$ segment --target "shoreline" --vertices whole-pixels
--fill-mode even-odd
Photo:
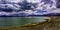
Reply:
[[[2,30],[4,30],[14,28],[22,28],[27,27],[31,27],[44,24],[48,22],[46,21],[42,22],[35,23],[27,24],[20,26],[14,26],[8,27],[0,28]]]

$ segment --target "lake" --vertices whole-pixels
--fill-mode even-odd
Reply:
[[[45,19],[48,19],[48,17],[0,17],[0,28],[8,27],[17,26],[21,26],[22,25],[34,23],[46,21]]]

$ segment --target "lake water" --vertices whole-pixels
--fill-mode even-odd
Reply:
[[[33,23],[42,22],[47,20],[43,20],[49,18],[47,17],[0,17],[0,28],[7,27],[17,26],[26,24]]]

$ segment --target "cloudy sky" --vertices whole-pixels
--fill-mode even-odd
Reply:
[[[23,13],[27,12],[26,14],[37,14],[38,15],[38,14],[58,13],[58,11],[60,11],[60,10],[56,11],[57,9],[56,9],[56,1],[55,0],[49,0],[47,1],[47,0],[26,0],[28,3],[32,3],[33,5],[30,5],[31,7],[33,7],[33,9],[30,9],[30,10],[26,9],[26,11],[23,11]],[[24,3],[23,6],[19,5],[18,3],[23,3],[24,2],[24,0],[0,0],[0,8],[2,8],[1,11],[2,9],[9,9],[9,8],[14,10],[20,10],[21,7],[27,8],[26,7],[29,6],[29,4],[26,7],[24,7]],[[0,12],[1,15],[3,13],[3,16],[4,14],[10,15],[11,13],[6,13],[6,12]],[[12,14],[15,14],[15,13],[20,13],[20,12],[12,12]],[[35,4],[37,3],[36,8],[33,6]],[[40,11],[39,13],[35,13],[37,12]],[[32,11],[32,10],[35,10],[35,11]],[[4,2],[4,1],[6,1]],[[41,11],[43,11],[41,12]],[[6,3],[5,2],[6,2]],[[5,3],[5,4],[4,3]],[[30,13],[31,12],[31,13]]]

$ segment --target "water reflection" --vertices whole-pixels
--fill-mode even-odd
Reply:
[[[46,20],[43,20],[49,18],[47,17],[0,17],[0,28],[4,27],[8,27],[21,25],[32,23],[41,22]]]

